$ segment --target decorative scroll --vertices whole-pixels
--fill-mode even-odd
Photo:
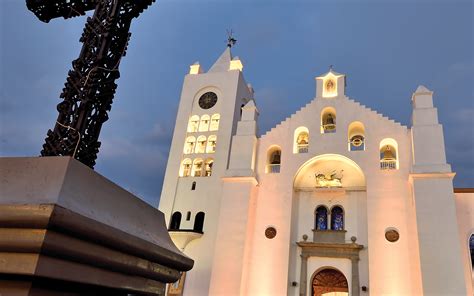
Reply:
[[[317,173],[315,175],[316,183],[316,187],[318,188],[331,187],[342,187],[342,176],[343,171],[342,169],[338,175],[335,170],[330,173],[331,174]]]
[[[132,19],[138,17],[140,13],[156,0],[26,0],[27,6],[41,21],[46,22],[58,17],[69,18],[84,15],[86,11],[95,9],[93,16],[88,18],[80,40],[83,44],[79,57],[72,62],[72,70],[69,71],[66,83],[60,96],[64,100],[56,106],[59,113],[54,129],[48,131],[41,153],[42,156],[71,156],[93,169],[100,145],[98,140],[102,124],[108,120],[108,116],[117,85],[114,81],[120,77],[119,68],[121,58],[125,55],[130,35],[129,30]]]

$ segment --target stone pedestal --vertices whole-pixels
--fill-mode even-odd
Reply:
[[[177,281],[181,272],[191,270],[193,261],[181,253],[172,242],[168,234],[163,214],[159,211],[79,162],[68,157],[45,157],[41,158],[0,158],[0,295],[164,295],[165,283]]]

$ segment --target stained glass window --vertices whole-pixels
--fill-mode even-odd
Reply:
[[[331,213],[331,229],[334,230],[343,230],[344,228],[344,214],[342,208],[338,206],[336,206],[332,208]]]
[[[316,210],[316,217],[315,226],[317,230],[327,230],[328,226],[327,219],[328,210],[323,206],[319,206]]]

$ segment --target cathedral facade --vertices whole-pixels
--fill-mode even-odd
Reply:
[[[453,188],[454,174],[446,160],[442,125],[438,123],[437,110],[433,104],[433,93],[423,86],[418,86],[411,99],[413,111],[411,128],[401,125],[349,98],[345,92],[345,76],[332,70],[316,78],[316,95],[308,104],[263,135],[258,134],[258,111],[253,89],[244,79],[242,62],[227,48],[208,71],[204,72],[198,63],[191,65],[183,86],[159,207],[165,215],[170,235],[177,246],[195,261],[194,268],[182,276],[180,281],[168,287],[167,295],[473,295],[472,261],[470,251],[474,229],[474,190]]]

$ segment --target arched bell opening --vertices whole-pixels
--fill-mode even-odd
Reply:
[[[179,212],[174,212],[172,215],[170,223],[169,230],[179,230],[182,216],[183,215]]]
[[[185,141],[185,145],[183,151],[184,154],[190,154],[194,152],[195,142],[196,144],[196,138],[193,136],[188,136]]]
[[[191,173],[191,169],[192,163],[191,159],[187,158],[188,159],[184,159],[182,162],[179,175],[181,177],[189,177]]]
[[[209,126],[209,131],[217,131],[219,127],[220,118],[220,114],[213,114],[211,117],[210,128]]]
[[[281,148],[278,146],[273,146],[268,149],[267,154],[267,159],[266,172],[267,174],[276,173],[280,173],[281,159]]]
[[[197,138],[197,144],[195,149],[195,153],[205,153],[206,149],[206,145],[207,141],[206,136],[202,135]]]
[[[308,128],[307,128],[303,126],[296,128],[294,134],[294,138],[293,153],[297,154],[298,153],[306,153],[308,152],[309,144],[309,132]]]
[[[356,121],[349,124],[348,129],[348,150],[351,151],[364,151],[365,149],[365,129],[364,124],[358,121]]]
[[[205,213],[204,212],[200,212],[196,214],[194,224],[193,231],[201,233],[203,232],[204,221],[205,217]]]
[[[211,119],[209,115],[205,114],[206,115],[202,115],[200,119],[199,130],[201,132],[207,132],[209,129],[210,121]]]
[[[321,133],[325,134],[328,133],[335,133],[336,131],[336,112],[335,108],[331,107],[325,107],[321,112]]]
[[[387,139],[383,139],[380,143],[380,169],[383,170],[394,170],[399,169],[398,145],[395,140],[390,138],[385,138]]]
[[[311,296],[349,296],[349,287],[347,279],[342,272],[334,268],[330,267],[325,267],[315,272],[312,278],[311,283]]]
[[[195,115],[194,115],[192,116],[191,116],[188,122],[187,132],[196,132],[198,131],[199,123],[199,116]]]

